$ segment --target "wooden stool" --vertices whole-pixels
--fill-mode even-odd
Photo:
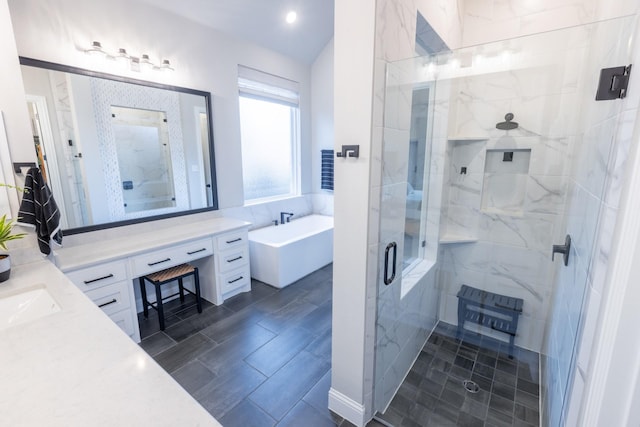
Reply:
[[[144,316],[148,318],[148,306],[157,310],[159,319],[160,330],[165,330],[165,323],[163,305],[163,301],[180,294],[180,301],[184,303],[184,293],[185,291],[195,295],[196,299],[198,313],[202,313],[202,306],[198,272],[198,268],[188,264],[182,264],[164,270],[140,277],[139,280],[142,299]],[[161,286],[176,280],[178,280],[179,292],[166,296],[163,298],[161,294]],[[147,299],[145,280],[151,282],[155,287],[156,299],[156,303],[150,303]],[[184,288],[182,279],[192,275],[194,276],[194,281],[195,293],[189,290]]]

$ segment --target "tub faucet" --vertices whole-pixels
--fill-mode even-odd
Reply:
[[[293,213],[281,212],[280,215],[280,223],[282,224],[290,222],[290,218],[294,215]]]

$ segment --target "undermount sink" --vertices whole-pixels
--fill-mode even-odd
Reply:
[[[0,330],[8,329],[14,326],[28,322],[59,312],[62,309],[49,293],[44,285],[36,285],[20,292],[0,296]]]

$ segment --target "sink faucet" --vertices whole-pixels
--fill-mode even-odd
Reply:
[[[283,224],[286,222],[290,222],[290,218],[294,215],[293,213],[281,212],[280,215],[280,223]]]

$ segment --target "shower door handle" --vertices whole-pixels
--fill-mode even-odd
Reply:
[[[385,285],[391,284],[395,278],[396,272],[397,247],[396,241],[388,244],[385,250],[384,273],[384,281]],[[393,250],[392,265],[392,270],[391,277],[388,276],[389,268],[389,254],[391,250]]]

